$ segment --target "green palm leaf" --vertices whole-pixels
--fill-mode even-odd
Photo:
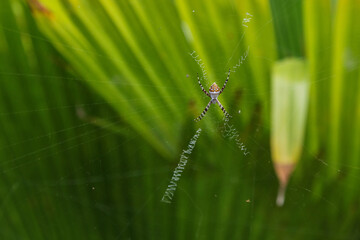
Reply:
[[[359,17],[360,3],[355,0],[338,1],[324,0],[189,1],[142,0],[122,1],[108,0],[92,1],[78,0],[28,1],[10,0],[0,2],[0,164],[1,168],[0,207],[1,239],[302,239],[358,239],[357,232],[359,196],[357,189],[360,150]],[[289,152],[297,166],[288,185],[287,200],[282,209],[275,206],[277,182],[271,162],[271,153],[275,164],[285,158]],[[226,89],[219,99],[233,118],[224,121],[222,111],[213,104],[199,124],[193,121],[204,109],[209,100],[197,84],[197,72],[206,90],[214,81],[222,87],[230,67],[232,71]],[[287,87],[282,91],[278,84],[279,75],[271,73],[278,63],[295,57],[307,62],[309,77],[308,86],[309,94],[301,95],[290,83],[308,72],[293,66],[284,66],[281,71],[286,73]],[[183,171],[170,205],[160,201],[183,152],[198,129],[203,129]],[[304,106],[298,112],[294,106]],[[269,135],[273,136],[270,150]]]

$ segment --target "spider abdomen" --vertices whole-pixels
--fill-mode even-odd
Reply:
[[[209,90],[210,97],[213,99],[217,99],[217,97],[218,97],[220,93],[220,89],[216,83],[214,82],[211,86]]]
[[[209,92],[220,92],[220,89],[216,83],[214,82],[211,86],[209,90]]]

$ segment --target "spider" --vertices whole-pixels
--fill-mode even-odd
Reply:
[[[229,79],[230,73],[230,69],[226,80],[221,90],[215,82],[212,84],[209,90],[209,92],[206,91],[201,84],[200,79],[198,73],[197,76],[198,82],[202,90],[205,94],[211,98],[210,102],[208,104],[198,118],[194,119],[196,121],[200,121],[204,116],[208,110],[211,104],[218,104],[221,109],[224,113],[226,118],[231,117],[229,114],[222,105],[217,98],[223,91]]]

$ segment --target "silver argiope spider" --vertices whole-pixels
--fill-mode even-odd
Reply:
[[[197,76],[198,82],[202,90],[205,94],[211,98],[210,102],[208,104],[198,118],[194,119],[196,121],[200,121],[204,116],[210,107],[211,104],[218,104],[221,109],[224,113],[227,118],[232,116],[230,116],[222,105],[217,98],[223,91],[224,90],[229,79],[230,73],[230,68],[229,71],[226,81],[220,91],[220,89],[215,82],[212,84],[209,90],[209,92],[206,91],[201,84],[200,79],[198,73]]]

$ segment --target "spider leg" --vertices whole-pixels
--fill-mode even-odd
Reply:
[[[222,88],[219,93],[220,95],[222,93],[225,88],[230,76],[230,68],[228,74],[228,75],[226,80]]]
[[[197,122],[200,121],[202,119],[210,107],[212,103],[212,99],[205,108],[203,112],[202,112],[198,118],[197,118],[193,120]]]
[[[216,101],[219,106],[224,113],[226,118],[232,117],[231,116],[225,109],[219,101],[217,98]]]
[[[198,82],[202,90],[207,96],[211,97],[209,93],[205,90],[201,84],[200,79],[198,74],[197,72],[197,76]]]

